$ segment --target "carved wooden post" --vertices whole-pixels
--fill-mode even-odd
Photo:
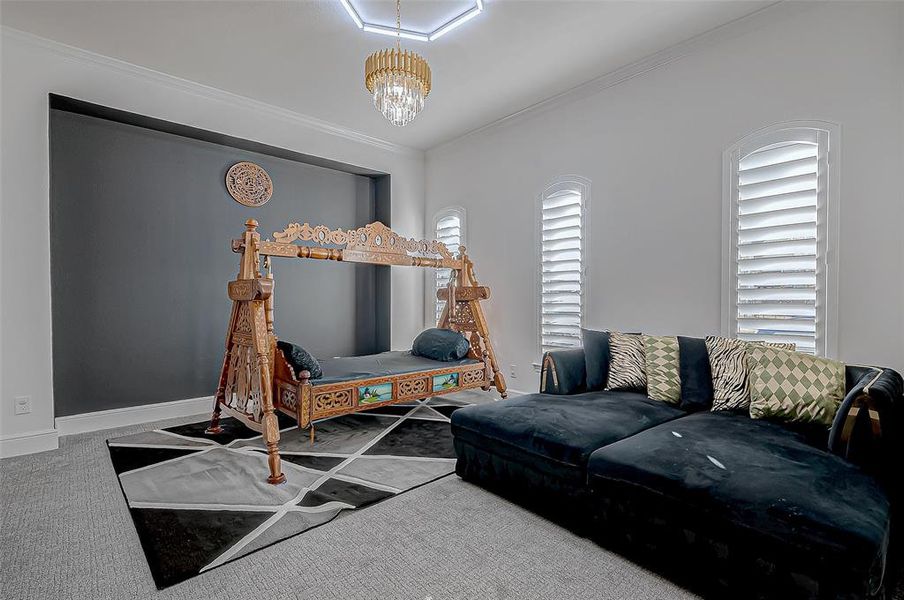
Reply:
[[[269,283],[270,292],[266,297],[248,301],[252,314],[252,333],[260,382],[260,386],[263,438],[267,451],[270,474],[267,479],[268,483],[277,484],[285,482],[286,478],[281,469],[281,461],[278,449],[278,444],[280,437],[278,421],[274,410],[272,368],[270,361],[272,354],[271,342],[272,328],[272,319],[267,318],[267,304],[272,294],[273,280],[271,276],[265,280]],[[239,279],[262,279],[258,269],[260,262],[258,248],[260,237],[256,230],[258,224],[256,220],[250,219],[246,222],[245,243],[242,265]],[[271,323],[268,328],[268,319]]]
[[[209,426],[205,431],[206,434],[215,435],[223,432],[219,424],[221,409],[221,405],[227,401],[226,394],[229,366],[231,359],[231,352],[233,343],[232,339],[238,313],[239,302],[233,300],[233,304],[225,341],[225,345],[224,358],[218,385],[215,395],[214,406]]]
[[[478,333],[482,339],[484,350],[489,361],[493,374],[494,385],[503,399],[507,398],[507,388],[504,377],[499,368],[492,343],[489,337],[489,328],[479,301],[474,300],[469,303],[471,311]],[[460,250],[463,267],[463,280],[467,281],[467,285],[478,287],[479,283],[474,272],[472,261],[466,256],[466,249],[462,246]]]
[[[241,240],[234,243],[234,249],[242,254],[240,270],[237,279],[229,283],[228,290],[233,306],[226,344],[226,353],[217,392],[216,403],[208,433],[220,433],[219,418],[221,407],[225,405],[249,425],[261,431],[267,451],[270,474],[267,481],[272,484],[283,483],[286,479],[281,470],[281,463],[278,451],[279,428],[274,406],[273,393],[272,359],[276,339],[272,332],[272,313],[268,316],[274,283],[272,277],[262,277],[259,268],[260,261],[259,250],[260,235],[256,232],[257,222],[251,219],[246,222],[246,229]]]
[[[274,313],[275,309],[274,302],[274,295],[271,294],[265,301],[265,307],[267,331],[271,354],[275,352],[277,339],[275,334],[274,325]],[[271,256],[266,256],[264,260],[266,271],[266,278],[274,282],[271,266]]]
[[[301,370],[297,375],[299,381],[296,404],[296,418],[299,428],[303,429],[309,426],[311,441],[313,444],[314,438],[314,425],[311,419],[311,405],[312,387],[310,383],[311,373],[307,370]]]
[[[215,395],[214,405],[209,426],[205,431],[206,434],[213,435],[221,433],[223,431],[219,424],[221,409],[221,404],[225,399],[225,389],[228,370],[229,356],[229,335],[227,335],[227,348],[224,354],[224,358],[218,385]]]
[[[458,258],[462,267],[453,270],[446,290],[437,290],[437,298],[446,299],[446,304],[436,327],[452,329],[463,333],[470,333],[469,340],[470,344],[469,357],[484,361],[487,371],[487,380],[491,380],[503,399],[507,397],[506,384],[495,357],[495,352],[489,337],[489,328],[480,303],[489,297],[489,288],[480,285],[474,273],[473,264],[468,257],[464,246],[459,246]]]

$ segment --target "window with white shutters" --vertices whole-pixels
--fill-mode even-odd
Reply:
[[[828,136],[826,131],[808,128],[788,128],[764,133],[740,145],[732,154],[731,185],[732,246],[730,250],[731,262],[732,333],[740,339],[795,343],[799,351],[822,355],[826,354],[826,333],[828,292],[827,232]]]
[[[449,208],[441,211],[434,217],[434,235],[436,240],[444,243],[453,254],[457,254],[460,245],[465,245],[464,236],[464,210],[457,208]],[[446,302],[436,298],[436,291],[448,285],[451,273],[451,269],[434,269],[433,276],[434,322],[438,323]]]
[[[584,276],[585,272],[587,183],[569,180],[559,182],[550,187],[542,196],[540,202],[540,343],[542,352],[558,348],[580,346],[584,307]]]

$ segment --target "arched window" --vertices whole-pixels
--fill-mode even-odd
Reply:
[[[465,236],[466,221],[464,209],[459,207],[450,207],[438,211],[434,218],[433,223],[434,238],[445,244],[452,253],[456,254],[460,245],[466,245]],[[434,309],[434,322],[438,322],[446,302],[436,298],[436,291],[448,285],[451,272],[451,269],[435,269],[432,290],[432,294]]]
[[[589,180],[576,176],[566,176],[558,179],[545,190],[539,200],[539,249],[540,287],[539,294],[540,348],[542,353],[557,348],[580,346],[584,312],[587,239],[587,218],[589,202]]]
[[[777,125],[749,136],[726,152],[725,251],[723,258],[723,330],[727,335],[744,339],[795,343],[799,351],[822,355],[834,355],[837,315],[835,298],[837,269],[836,243],[837,237],[837,127],[823,123]]]

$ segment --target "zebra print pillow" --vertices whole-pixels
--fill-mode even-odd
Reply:
[[[707,336],[705,340],[712,372],[714,397],[711,411],[730,410],[748,410],[750,405],[749,376],[749,369],[747,363],[747,349],[754,345],[762,345],[787,350],[795,350],[796,344],[755,342],[749,342],[737,339],[712,336]]]
[[[640,334],[625,334],[617,332],[610,332],[610,365],[606,390],[642,390],[646,388],[645,353],[643,339]]]

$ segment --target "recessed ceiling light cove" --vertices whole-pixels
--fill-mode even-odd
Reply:
[[[476,0],[473,5],[467,10],[442,24],[432,31],[424,32],[398,28],[372,23],[365,22],[361,17],[350,0],[339,0],[346,11],[359,29],[371,33],[375,33],[394,37],[426,42],[435,40],[475,17],[484,10],[483,0]]]

